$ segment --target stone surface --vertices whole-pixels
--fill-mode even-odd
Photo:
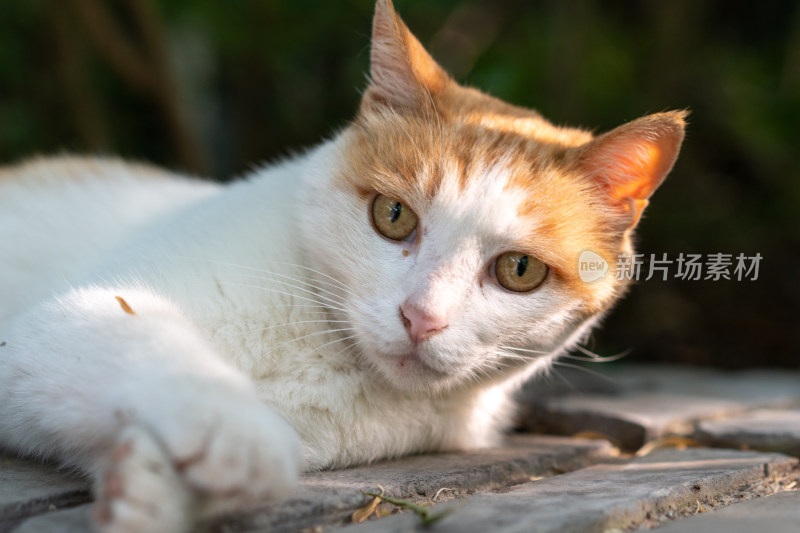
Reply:
[[[738,448],[747,448],[768,451],[776,451],[800,457],[800,409],[792,410],[759,410],[739,416],[719,420],[700,422],[693,438],[708,445]]]
[[[582,376],[575,385],[590,393],[570,392],[565,388],[550,385],[537,388],[536,381],[524,391],[520,398],[523,407],[522,426],[530,429],[569,435],[584,431],[595,431],[607,435],[616,443],[627,449],[637,449],[650,440],[667,435],[692,435],[697,424],[703,421],[738,415],[762,407],[789,408],[800,405],[800,372],[755,370],[742,373],[713,371],[706,369],[652,366],[625,365],[602,370],[600,378],[595,375]]]
[[[653,530],[656,533],[721,533],[744,532],[773,532],[777,533],[800,532],[800,491],[780,493],[735,504],[710,513],[705,513],[686,518],[682,518]]]
[[[446,488],[449,496],[469,494],[479,491],[501,489],[537,477],[556,474],[581,468],[611,458],[615,451],[607,442],[527,435],[512,435],[503,448],[456,454],[441,454],[410,457],[368,466],[330,472],[321,472],[304,475],[298,488],[288,500],[252,513],[206,524],[202,531],[251,532],[268,530],[273,533],[295,531],[320,525],[338,525],[348,522],[353,512],[369,503],[372,498],[362,495],[361,490],[379,492],[379,485],[383,487],[387,496],[426,502],[431,501],[441,489]]]
[[[341,524],[347,522],[354,511],[368,503],[371,498],[364,496],[360,490],[379,491],[380,484],[390,496],[429,502],[444,487],[451,496],[504,488],[540,476],[557,474],[581,468],[613,457],[615,451],[607,442],[529,435],[512,435],[504,447],[473,452],[417,456],[346,470],[307,474],[302,477],[299,487],[284,501],[255,512],[205,524],[200,529],[204,531],[296,531],[322,524]],[[88,523],[84,506],[75,510],[44,514],[22,521],[19,514],[0,531],[50,531],[49,523],[64,523],[61,532],[75,533],[87,531]],[[47,512],[47,505],[38,508],[39,513]],[[60,482],[61,476],[54,476],[53,480]],[[56,494],[54,489],[44,494]]]
[[[455,511],[427,530],[415,515],[407,513],[344,528],[343,533],[387,533],[417,531],[472,533],[497,532],[575,533],[596,532],[617,529],[626,530],[644,522],[651,515],[668,511],[678,512],[694,506],[698,500],[714,498],[743,489],[750,483],[774,477],[790,475],[797,466],[797,459],[777,454],[695,448],[684,450],[660,450],[624,464],[604,464],[557,476],[519,485],[504,493],[490,493],[473,496],[463,503],[454,501]]]
[[[730,524],[749,524],[746,530],[777,530],[800,521],[792,510],[799,507],[796,496],[764,496],[800,486],[800,470],[794,457],[739,449],[748,448],[800,456],[800,373],[787,371],[720,372],[707,369],[623,365],[603,367],[601,374],[565,372],[527,388],[522,396],[527,407],[524,426],[572,435],[593,430],[630,449],[637,449],[647,441],[670,434],[686,435],[709,445],[734,449],[659,449],[643,457],[622,457],[607,441],[531,435],[512,435],[502,448],[459,454],[424,455],[338,471],[303,475],[299,486],[282,501],[258,510],[201,524],[200,533],[289,532],[342,529],[349,533],[421,530],[418,517],[408,512],[360,525],[349,524],[352,513],[372,500],[360,492],[385,490],[386,495],[427,505],[456,507],[454,513],[431,527],[434,532],[594,532],[656,526],[669,519],[705,511],[697,517],[682,518],[661,527],[676,533],[729,531]],[[89,531],[89,483],[84,479],[53,467],[0,455],[0,533],[83,533]],[[384,502],[380,509],[386,513],[395,508]],[[750,515],[762,518],[751,523],[742,520]]]
[[[0,455],[0,532],[7,531],[10,527],[26,517],[47,511],[47,509],[67,507],[90,501],[89,483],[86,479],[71,473],[57,470],[55,466],[48,465],[4,455]]]
[[[23,521],[9,532],[18,533],[65,533],[90,532],[91,528],[89,519],[89,515],[91,507],[88,505],[80,505],[80,506],[64,510],[51,511],[28,519]]]

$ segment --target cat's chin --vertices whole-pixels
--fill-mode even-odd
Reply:
[[[455,380],[452,373],[437,368],[425,360],[425,355],[415,350],[396,353],[376,353],[376,365],[383,376],[389,383],[399,389],[406,390],[439,390],[447,388],[453,384]]]

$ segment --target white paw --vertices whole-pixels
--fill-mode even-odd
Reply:
[[[133,533],[138,532],[177,533],[189,530],[189,510],[192,500],[192,491],[182,479],[164,450],[148,431],[138,426],[132,425],[127,427],[120,433],[117,443],[95,483],[95,493],[94,520],[96,528],[103,533]]]
[[[193,401],[176,411],[166,408],[164,414],[153,421],[153,431],[163,443],[177,470],[191,487],[196,491],[203,515],[251,507],[285,494],[296,484],[300,469],[300,443],[297,434],[286,421],[254,397],[206,390],[202,396],[193,396]]]

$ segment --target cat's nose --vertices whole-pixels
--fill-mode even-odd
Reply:
[[[406,302],[400,308],[400,315],[404,325],[412,341],[417,344],[439,333],[448,327],[448,320],[446,316],[439,316],[426,313],[415,306]]]

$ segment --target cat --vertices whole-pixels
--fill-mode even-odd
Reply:
[[[686,112],[664,112],[635,120],[602,135],[553,125],[534,111],[516,107],[454,82],[407,29],[388,0],[378,0],[373,21],[370,80],[354,122],[316,148],[223,186],[111,158],[60,157],[36,159],[0,169],[0,342],[0,446],[18,453],[56,460],[81,469],[94,479],[93,521],[101,532],[187,531],[198,518],[251,507],[288,491],[302,471],[345,467],[415,453],[497,446],[513,415],[512,392],[530,377],[547,370],[553,359],[576,345],[625,291],[627,282],[609,275],[587,284],[578,279],[578,256],[589,249],[612,264],[620,252],[632,253],[632,234],[651,195],[673,167],[683,138]]]

